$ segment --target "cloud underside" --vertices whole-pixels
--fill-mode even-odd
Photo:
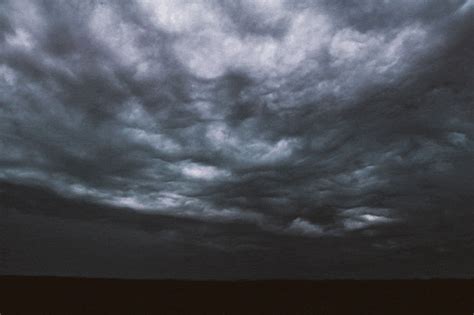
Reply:
[[[243,224],[272,235],[304,238],[347,237],[361,232],[375,236],[396,226],[414,231],[434,226],[438,221],[462,223],[460,217],[472,219],[474,158],[473,75],[473,1],[299,1],[152,1],[118,2],[96,1],[12,1],[0,4],[0,178],[3,182],[47,187],[65,198],[80,199],[99,205],[132,209],[142,214],[188,218],[204,224]],[[384,243],[373,243],[382,248],[397,248],[396,233]],[[241,233],[238,229],[222,233]],[[60,209],[57,213],[78,209]]]

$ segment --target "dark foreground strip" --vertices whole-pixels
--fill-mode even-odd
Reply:
[[[265,281],[184,281],[162,280],[126,280],[38,277],[0,277],[0,315],[21,314],[449,314],[474,314],[474,280],[376,280],[286,281],[275,280]]]

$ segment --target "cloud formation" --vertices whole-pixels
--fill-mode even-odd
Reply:
[[[196,220],[196,224],[237,224],[232,231],[216,230],[220,236],[209,236],[204,244],[214,238],[242,237],[248,227],[262,233],[293,240],[355,238],[366,235],[375,248],[387,250],[412,246],[396,229],[406,229],[423,246],[440,247],[429,240],[445,225],[461,226],[447,234],[455,241],[466,230],[461,218],[472,219],[474,158],[473,75],[473,1],[265,1],[91,1],[12,1],[0,3],[0,158],[0,180],[22,186],[43,186],[64,198],[79,199],[106,207],[130,208],[136,213]],[[249,246],[262,246],[260,235],[253,240]],[[229,247],[228,241],[218,246]]]

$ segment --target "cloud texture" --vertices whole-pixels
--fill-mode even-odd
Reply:
[[[427,250],[436,263],[445,252],[444,262],[450,265],[461,251],[473,252],[473,239],[468,224],[473,218],[474,188],[473,34],[473,1],[174,1],[14,1],[0,3],[0,178],[5,184],[3,196],[18,196],[13,191],[30,191],[26,187],[42,187],[55,196],[50,200],[80,200],[106,212],[114,227],[109,233],[121,235],[130,229],[143,233],[143,226],[131,224],[138,218],[167,218],[159,227],[152,224],[142,238],[123,237],[139,247],[153,239],[169,245],[179,241],[199,258],[207,251],[229,251],[240,247],[242,260],[258,249],[263,258],[242,267],[240,276],[254,276],[249,266],[258,266],[284,248],[289,256],[269,276],[292,275],[293,265],[303,264],[307,270],[301,276],[326,276],[309,267],[311,258],[319,255],[343,259],[331,247],[353,246],[354,256],[348,260],[355,265],[403,252],[413,264],[419,263],[417,253]],[[18,214],[10,218],[20,226],[70,219],[75,230],[83,222],[97,223],[97,217],[81,217],[81,207],[64,208],[51,201],[48,212],[39,211],[45,206],[17,204],[21,198],[12,198],[2,206]],[[117,220],[109,209],[127,209],[126,220]],[[392,274],[380,270],[378,276],[397,276],[411,274],[399,269]],[[187,227],[186,223],[203,230],[202,235]],[[227,276],[228,269],[208,277]],[[423,271],[428,275],[440,275],[440,271]],[[313,245],[318,248],[318,255],[310,251]],[[371,276],[369,270],[359,275]],[[175,270],[170,275],[183,275]]]

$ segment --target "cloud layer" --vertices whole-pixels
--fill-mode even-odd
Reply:
[[[247,228],[258,234],[242,244],[275,250],[279,245],[265,243],[259,232],[306,249],[300,242],[350,240],[364,234],[374,250],[398,250],[414,246],[428,247],[436,252],[447,248],[432,239],[443,233],[454,242],[466,236],[467,222],[472,221],[474,159],[473,74],[473,2],[469,1],[235,1],[32,1],[14,0],[0,4],[0,180],[20,186],[43,186],[64,198],[79,199],[105,207],[131,208],[137,216],[152,215],[194,220],[196,226],[236,224],[235,230],[220,229],[197,242],[245,237]],[[77,210],[57,208],[57,215],[68,216],[64,212]],[[194,242],[182,232],[183,242]],[[224,241],[218,246],[228,248],[230,242]]]

